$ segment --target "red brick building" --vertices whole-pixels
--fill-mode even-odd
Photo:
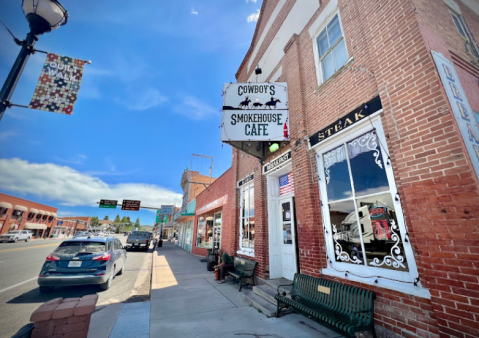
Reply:
[[[90,229],[91,227],[91,216],[71,216],[67,217],[62,217],[63,220],[67,220],[72,221],[75,223],[74,231],[85,231]]]
[[[233,170],[230,168],[197,196],[193,230],[193,239],[192,254],[207,256],[207,249],[217,249],[221,248],[231,255],[235,255],[235,250],[234,241],[238,232],[235,225],[232,203],[234,193],[234,189],[232,185],[233,179]]]
[[[57,212],[57,208],[52,207],[31,201],[0,193],[0,234],[3,234],[11,230],[31,230],[33,234],[33,238],[39,237],[50,236],[51,228],[56,224]]]
[[[234,226],[228,245],[223,237],[222,244],[240,255],[258,261],[257,275],[262,279],[291,278],[295,272],[327,278],[376,291],[375,320],[378,337],[479,337],[479,126],[479,67],[479,3],[474,0],[398,0],[394,1],[310,0],[264,0],[251,45],[236,75],[238,82],[286,82],[288,86],[289,108],[289,142],[281,142],[279,150],[258,160],[244,143],[243,150],[233,150],[232,179],[237,192],[232,198]],[[263,70],[261,75],[254,74],[257,64]]]

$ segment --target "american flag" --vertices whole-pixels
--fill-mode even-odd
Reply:
[[[280,176],[279,179],[280,195],[282,195],[293,192],[294,191],[294,187],[293,172],[291,172],[291,173]]]

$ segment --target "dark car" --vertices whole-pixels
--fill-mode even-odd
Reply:
[[[38,278],[39,292],[44,293],[52,291],[55,286],[62,286],[81,285],[98,284],[103,291],[109,289],[115,275],[122,275],[127,256],[126,251],[119,240],[113,237],[82,237],[67,240],[63,242],[56,248],[54,252],[47,256]]]

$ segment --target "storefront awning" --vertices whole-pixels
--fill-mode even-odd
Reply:
[[[10,230],[17,230],[19,226],[17,225],[19,224],[11,224],[9,231]]]
[[[45,213],[47,216],[51,216],[51,213],[47,211],[45,211]]]
[[[24,228],[27,229],[31,229],[36,230],[38,229],[43,230],[44,230],[48,227],[44,224],[30,223],[26,223]]]
[[[51,215],[52,216],[55,218],[57,218],[57,214],[52,212]]]
[[[13,208],[16,210],[22,211],[24,212],[28,211],[28,208],[24,206],[18,205],[17,205]]]
[[[38,212],[38,210],[34,208],[31,208],[29,211],[29,213],[32,213],[37,214]]]
[[[0,208],[12,209],[11,208],[13,207],[12,204],[5,202],[0,202]]]
[[[38,214],[45,215],[45,211],[42,210],[38,210]]]

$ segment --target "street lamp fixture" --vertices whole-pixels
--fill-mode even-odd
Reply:
[[[0,122],[6,109],[11,106],[10,100],[16,86],[30,55],[34,52],[34,45],[38,39],[37,36],[51,31],[67,23],[69,15],[66,9],[56,0],[23,0],[22,5],[23,11],[30,27],[30,31],[24,41],[20,41],[15,38],[15,42],[22,47],[18,56],[0,92]]]
[[[35,35],[40,35],[51,31],[67,23],[69,16],[68,11],[56,0],[23,0],[22,3],[23,10],[26,18],[29,23],[31,33]]]

